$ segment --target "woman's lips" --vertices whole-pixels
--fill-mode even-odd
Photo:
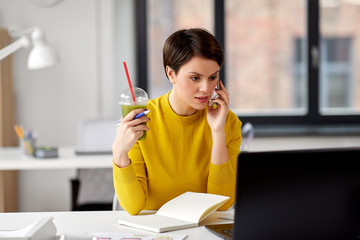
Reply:
[[[195,97],[196,100],[201,103],[207,103],[209,101],[209,97]]]

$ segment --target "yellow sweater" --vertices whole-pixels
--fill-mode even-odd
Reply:
[[[167,201],[187,191],[211,193],[232,197],[220,210],[224,210],[230,207],[235,199],[236,170],[237,158],[240,151],[241,135],[241,123],[235,114],[230,110],[225,125],[227,150],[229,157],[229,161],[221,165],[215,165],[210,162],[211,157],[212,141],[211,130],[207,122],[206,109],[198,111],[193,116],[179,116],[171,108],[168,100],[169,93],[149,101],[147,108],[151,112],[147,115],[151,120],[146,124],[150,127],[145,140],[138,141],[129,152],[129,157],[133,163],[124,168],[120,168],[113,164],[114,187],[121,206],[131,214],[136,214],[143,210],[157,210]]]

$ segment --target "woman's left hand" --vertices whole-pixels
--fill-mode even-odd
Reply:
[[[229,96],[228,92],[220,80],[220,90],[216,90],[216,94],[217,93],[219,97],[216,99],[211,101],[207,109],[207,120],[212,132],[215,132],[224,131],[225,127],[225,124],[229,109]],[[215,109],[211,106],[215,101],[217,104],[217,108]]]

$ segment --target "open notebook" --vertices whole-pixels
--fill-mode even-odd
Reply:
[[[198,226],[199,222],[206,218],[206,217],[217,209],[227,201],[229,200],[229,197],[214,194],[202,193],[187,192],[167,202],[154,214],[149,214],[129,215],[126,211],[121,212],[117,223],[124,225],[155,232],[163,232],[181,229]]]

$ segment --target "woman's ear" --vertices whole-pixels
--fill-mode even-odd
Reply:
[[[172,84],[175,84],[175,76],[176,76],[174,71],[171,67],[167,66],[166,67],[166,71],[168,78]]]

